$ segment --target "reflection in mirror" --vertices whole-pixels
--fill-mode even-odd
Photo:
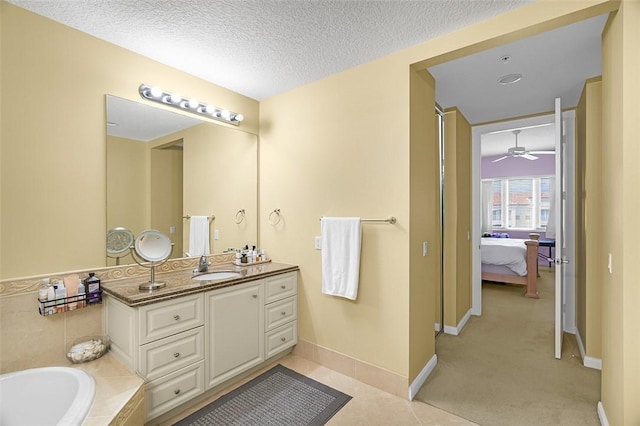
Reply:
[[[117,228],[127,228],[136,236],[146,229],[156,229],[169,236],[174,246],[171,258],[183,257],[189,246],[189,215],[216,216],[210,223],[209,234],[211,253],[220,253],[230,249],[257,244],[257,136],[232,128],[136,102],[108,95],[107,100],[107,231]],[[107,266],[134,263],[129,251],[117,256],[107,256]],[[237,222],[237,212],[245,210],[244,221]]]

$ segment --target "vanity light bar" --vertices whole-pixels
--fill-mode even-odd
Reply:
[[[185,98],[177,94],[166,92],[157,87],[141,84],[139,87],[139,92],[142,98],[173,107],[212,119],[232,124],[237,126],[245,118],[242,114],[234,112],[208,104],[202,103],[194,99]]]

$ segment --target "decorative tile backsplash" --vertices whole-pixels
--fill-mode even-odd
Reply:
[[[54,365],[71,365],[65,357],[67,346],[80,337],[102,335],[104,331],[103,320],[103,305],[99,304],[89,306],[85,309],[78,309],[44,317],[39,314],[38,307],[37,294],[43,278],[60,278],[72,274],[77,274],[84,279],[91,272],[95,272],[102,282],[107,282],[150,275],[150,269],[136,265],[128,265],[93,269],[61,272],[21,278],[8,279],[0,281],[0,374],[24,369]],[[167,261],[155,269],[157,273],[169,272],[195,268],[200,258],[186,258]],[[207,256],[213,265],[234,262],[235,253]]]
[[[87,276],[89,272],[95,272],[96,276],[103,282],[150,275],[150,269],[136,264],[131,265],[117,266],[93,269],[59,272],[28,277],[0,280],[0,297],[12,296],[29,293],[37,292],[41,284],[43,278],[60,278],[72,274],[78,274],[83,279]],[[197,257],[169,260],[156,268],[157,274],[195,268],[198,264],[199,258]],[[209,255],[208,258],[211,261],[212,265],[233,262],[235,259],[235,253]]]

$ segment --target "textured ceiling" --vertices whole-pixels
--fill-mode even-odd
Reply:
[[[91,0],[82,1],[60,0],[8,0],[9,2],[181,70],[255,99],[260,100],[441,35],[503,13],[526,4],[531,0],[377,0],[341,1],[317,0]]]
[[[524,0],[216,0],[5,0],[21,7],[257,100],[261,100],[452,31],[506,12],[531,2]],[[547,112],[553,109],[553,99],[560,95],[564,107],[575,107],[585,79],[601,74],[600,36],[607,16],[601,16],[429,68],[436,79],[436,100],[443,108],[457,106],[472,124]],[[121,113],[120,125],[108,129],[110,134],[133,132],[129,137],[145,140],[157,137],[158,128],[128,127],[124,118],[133,115],[126,104],[120,105],[117,100],[110,102],[109,119]],[[513,133],[483,136],[482,155],[497,155],[513,145]],[[519,139],[529,149],[550,149],[554,144],[539,135],[546,130],[523,131]],[[511,73],[521,73],[524,77],[520,82],[507,86],[497,84],[498,77]],[[506,65],[498,59],[509,54],[511,59]],[[189,125],[177,119],[177,127]]]

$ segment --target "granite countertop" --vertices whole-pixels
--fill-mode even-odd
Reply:
[[[233,263],[222,263],[209,268],[208,273],[220,271],[227,271],[240,273],[241,277],[218,280],[198,281],[193,279],[194,274],[192,270],[183,270],[164,273],[156,273],[155,278],[156,282],[166,282],[166,287],[152,291],[139,290],[138,286],[149,281],[150,276],[104,281],[101,286],[104,292],[131,307],[135,307],[172,299],[177,297],[235,285],[254,280],[299,270],[299,266],[272,262],[254,264],[247,266],[238,266]]]

